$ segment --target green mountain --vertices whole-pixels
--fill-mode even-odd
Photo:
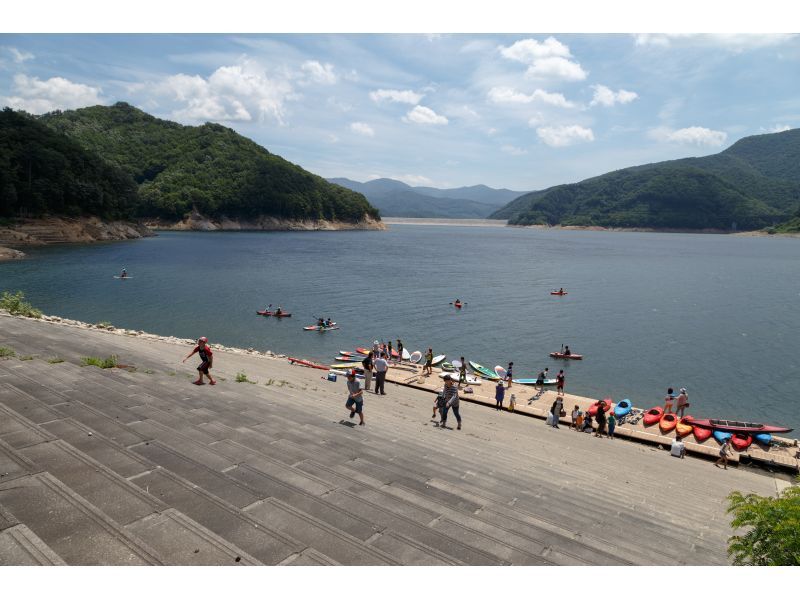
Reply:
[[[741,230],[758,229],[785,221],[792,217],[800,204],[800,128],[788,131],[744,138],[721,153],[701,158],[689,158],[626,168],[574,184],[561,185],[523,195],[494,213],[491,218],[508,219],[510,224],[532,224],[699,229],[709,228],[727,230],[735,227]]]
[[[129,218],[136,212],[138,199],[137,186],[132,177],[120,167],[107,162],[94,152],[83,148],[76,141],[55,132],[29,115],[6,108],[0,112],[0,216],[40,216],[46,214],[57,214],[71,216],[90,215],[112,220]]]
[[[125,103],[118,103],[112,106],[98,106],[43,115],[38,119],[53,130],[72,139],[130,175],[138,183],[139,200],[137,214],[177,221],[195,210],[207,217],[254,218],[264,216],[291,219],[318,219],[357,222],[367,217],[379,219],[378,211],[360,194],[331,183],[272,153],[229,128],[211,123],[195,127],[158,119]]]

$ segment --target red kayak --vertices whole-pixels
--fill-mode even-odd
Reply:
[[[676,426],[678,419],[673,413],[669,413],[662,416],[659,421],[659,427],[663,433],[667,433],[673,430]]]
[[[595,417],[599,408],[602,404],[603,411],[606,412],[610,410],[612,404],[610,399],[604,400],[597,401],[590,406],[587,410],[588,415]]]
[[[750,434],[738,433],[734,433],[731,438],[731,443],[734,448],[739,451],[745,450],[752,444],[753,438]]]
[[[460,309],[462,308],[462,304],[460,303],[455,303],[453,304],[455,308]]]
[[[289,357],[289,362],[292,364],[299,364],[308,367],[319,369],[328,370],[329,366],[319,364],[309,361],[297,358]]]
[[[583,355],[579,354],[572,354],[572,353],[568,355],[563,353],[557,352],[551,352],[550,355],[551,357],[559,359],[568,359],[579,360],[583,359]]]
[[[790,432],[794,429],[780,426],[773,426],[757,423],[712,419],[693,420],[693,425],[732,433],[736,432],[751,433],[781,433]]]
[[[691,418],[690,421],[693,426],[693,433],[695,438],[697,442],[701,443],[705,441],[712,436],[713,432],[711,428],[703,428],[693,424],[697,423],[691,417],[691,416],[687,416],[682,419],[685,420]]]
[[[567,292],[563,292],[553,291],[555,292],[550,292],[551,295],[563,296],[568,294]]]
[[[259,315],[265,316],[284,317],[291,317],[292,313],[282,312],[279,314],[275,312],[271,311],[260,310],[262,311],[260,311],[255,312]]]
[[[649,410],[644,414],[643,418],[643,422],[645,426],[649,426],[659,422],[663,415],[663,407],[658,406]]]

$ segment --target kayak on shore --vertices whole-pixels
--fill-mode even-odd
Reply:
[[[758,423],[713,419],[701,419],[692,421],[692,425],[704,428],[708,428],[725,432],[739,432],[751,434],[760,433],[782,433],[791,432],[794,428],[767,425],[762,423]]]
[[[306,360],[290,357],[288,359],[291,364],[297,364],[313,368],[325,370],[329,370],[329,367],[324,365],[319,364]]]

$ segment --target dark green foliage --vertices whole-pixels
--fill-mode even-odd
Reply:
[[[131,216],[135,209],[137,200],[137,187],[131,177],[121,169],[105,161],[93,152],[82,148],[77,142],[57,133],[28,115],[6,108],[0,114],[0,216],[38,216],[53,214],[74,216],[93,215],[109,219],[123,219]]]
[[[634,167],[616,171],[575,184],[558,186],[524,195],[493,214],[492,218],[507,218],[511,224],[532,224],[691,229],[753,230],[787,221],[800,204],[800,129],[785,132],[744,138],[722,153],[702,158],[690,158]]]
[[[42,312],[34,307],[29,303],[25,301],[25,297],[23,292],[19,291],[12,293],[8,291],[4,291],[0,297],[0,308],[12,315],[20,315],[38,319],[42,317]]]
[[[728,496],[729,504],[728,512],[734,515],[731,525],[734,530],[745,529],[744,535],[733,535],[728,542],[728,554],[732,557],[734,565],[756,565],[795,566],[800,565],[800,486],[791,486],[780,493],[778,497],[762,497],[755,494],[744,495],[737,491]]]
[[[209,123],[198,127],[185,126],[153,117],[125,103],[112,106],[96,106],[73,111],[51,113],[41,117],[42,122],[93,150],[131,175],[139,185],[141,201],[137,215],[179,220],[195,209],[205,216],[255,218],[261,215],[292,219],[321,219],[357,222],[368,216],[378,219],[378,213],[362,195],[330,183],[275,155],[250,140],[223,126]]]

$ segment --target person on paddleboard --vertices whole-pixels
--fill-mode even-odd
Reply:
[[[121,278],[127,278],[128,274],[126,268],[123,267],[121,274]]]

